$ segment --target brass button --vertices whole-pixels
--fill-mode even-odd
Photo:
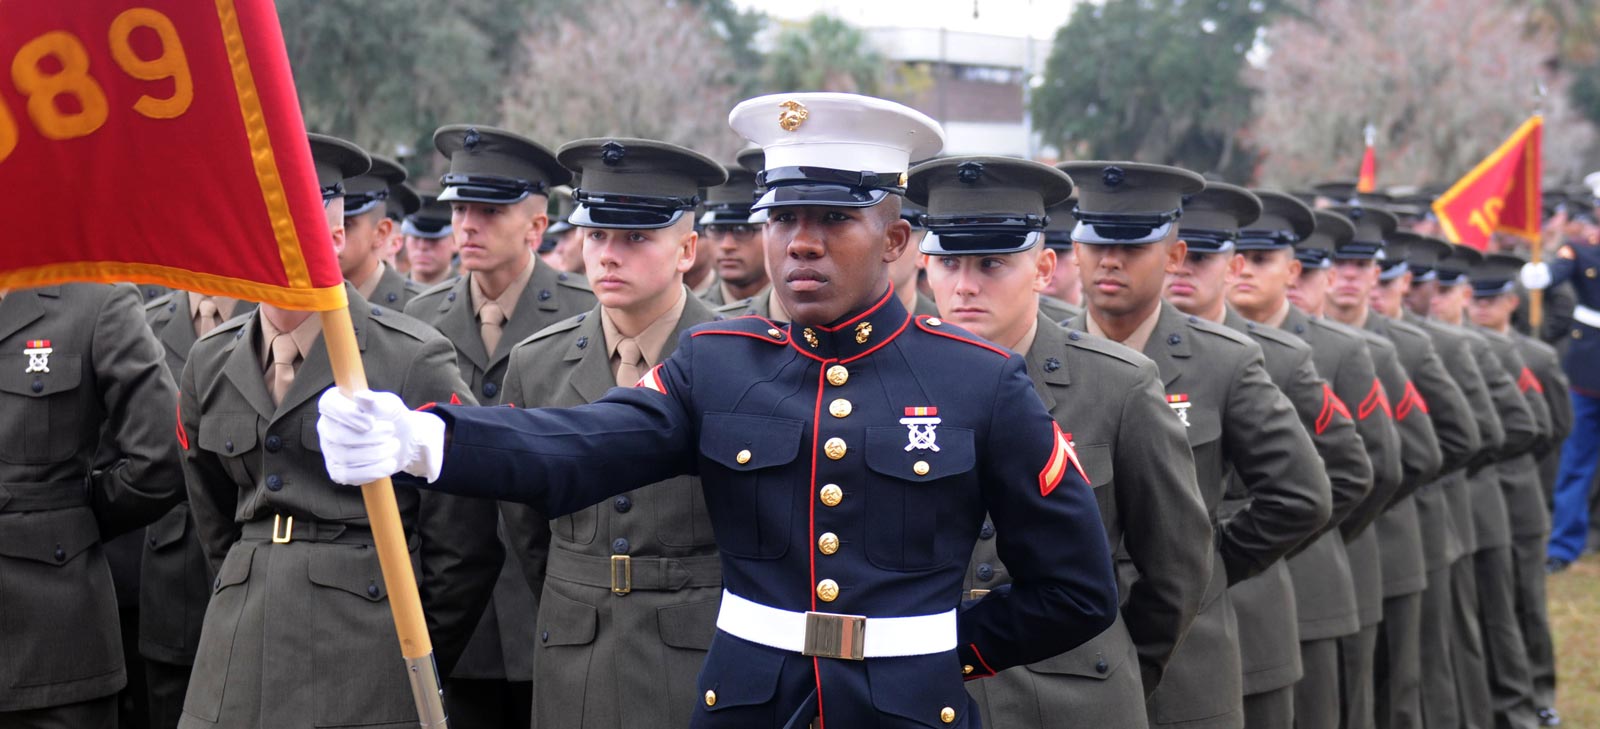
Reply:
[[[924,476],[928,474],[930,470],[929,464],[925,461],[918,460],[913,466],[914,473],[919,476]]]
[[[926,322],[929,326],[938,327],[943,323],[939,318],[935,317],[931,317]]]
[[[954,709],[950,707],[944,707],[940,713],[940,718],[943,723],[950,724],[954,722],[956,718],[956,713]]]
[[[768,336],[775,338],[781,338],[781,333],[778,329],[774,328],[769,328],[767,331]]]
[[[834,418],[844,418],[851,414],[853,407],[849,400],[842,399],[836,399],[830,403],[829,412]]]
[[[752,459],[752,454],[750,450],[746,449],[738,452],[736,459],[737,463],[741,464],[746,464]]]
[[[834,533],[828,532],[820,536],[818,540],[818,548],[821,553],[825,555],[833,555],[838,551],[840,544],[839,538]]]
[[[829,383],[834,386],[842,386],[849,380],[849,373],[847,369],[841,365],[834,365],[829,367],[826,373],[826,377]]]
[[[825,506],[834,507],[841,503],[843,495],[841,488],[834,484],[826,484],[820,491],[820,500]]]
[[[1585,272],[1586,277],[1592,279],[1597,277],[1597,268],[1588,268]]]
[[[816,590],[818,598],[825,602],[832,602],[838,597],[839,591],[839,586],[833,579],[824,579],[818,583]]]
[[[714,690],[705,691],[704,700],[707,707],[711,707],[715,705],[717,700],[716,694]]]
[[[967,664],[968,665],[963,665],[962,670],[963,675],[970,675],[975,671],[974,666]]]
[[[824,451],[828,458],[832,460],[839,460],[843,458],[848,448],[841,438],[835,437],[827,440],[824,445]]]

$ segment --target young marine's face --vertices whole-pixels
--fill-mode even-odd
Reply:
[[[1387,317],[1396,318],[1403,316],[1406,296],[1411,291],[1411,273],[1405,272],[1388,280],[1379,280],[1369,293],[1368,302],[1370,308]]]
[[[1247,250],[1239,254],[1240,263],[1237,277],[1228,293],[1228,301],[1241,311],[1266,313],[1279,310],[1289,294],[1290,288],[1301,276],[1303,264],[1295,258],[1292,249],[1283,248],[1271,250]]]
[[[1288,289],[1288,297],[1291,303],[1309,313],[1320,315],[1324,310],[1327,294],[1332,285],[1333,273],[1332,269],[1312,268],[1304,268]]]
[[[768,276],[765,259],[764,232],[762,225],[740,224],[714,224],[706,226],[705,241],[715,257],[716,269],[720,278],[731,286],[739,288],[757,286],[766,281]]]
[[[493,204],[457,201],[451,203],[454,235],[459,248],[461,267],[467,271],[488,271],[524,265],[548,224],[545,197],[535,195],[515,204]]]
[[[682,275],[693,264],[698,236],[693,229],[692,217],[687,215],[668,228],[649,230],[634,230],[595,228],[581,228],[583,257],[588,280],[601,305],[611,309],[649,308],[652,303],[671,297],[674,288],[681,285]]]
[[[927,256],[927,273],[941,317],[1002,346],[1013,347],[1026,334],[1037,317],[1039,292],[1043,290],[1055,266],[1055,251],[1037,247],[1018,253],[987,255]]]
[[[1215,253],[1190,250],[1176,270],[1166,275],[1164,297],[1182,312],[1198,315],[1209,315],[1221,308],[1232,271],[1237,267],[1234,262],[1237,257],[1233,252]]]
[[[433,239],[410,236],[404,237],[407,256],[410,261],[413,274],[417,278],[433,280],[446,274],[457,247],[454,235]]]
[[[1514,292],[1486,297],[1472,297],[1468,311],[1473,323],[1494,331],[1504,331],[1509,325],[1513,314],[1521,302]]]
[[[1436,281],[1419,281],[1413,276],[1404,297],[1406,308],[1415,314],[1421,316],[1429,316],[1432,302],[1439,289]]]
[[[1122,316],[1136,313],[1161,297],[1167,274],[1176,271],[1187,253],[1186,244],[1180,240],[1138,245],[1101,245],[1075,244],[1086,300],[1089,307],[1112,316]]]
[[[905,253],[911,226],[898,216],[898,203],[888,200],[867,208],[801,205],[771,208],[765,230],[766,250],[774,287],[785,310],[801,325],[827,325],[869,305],[888,288],[887,265]]]
[[[1057,263],[1051,280],[1042,293],[1062,300],[1075,305],[1080,305],[1082,298],[1080,272],[1074,248],[1057,249]]]
[[[381,207],[360,215],[348,216],[343,220],[346,231],[346,244],[338,256],[342,274],[347,279],[352,279],[356,276],[365,272],[373,259],[381,253],[380,248],[386,244],[389,226],[379,225],[386,221]]]
[[[1470,287],[1468,283],[1463,282],[1452,286],[1439,286],[1437,292],[1430,302],[1429,315],[1446,322],[1458,322],[1465,310],[1467,302],[1470,298]]]
[[[1369,297],[1377,283],[1379,271],[1377,263],[1369,259],[1336,260],[1332,272],[1332,284],[1328,294],[1328,304],[1339,309],[1348,310],[1358,309],[1368,304]]]

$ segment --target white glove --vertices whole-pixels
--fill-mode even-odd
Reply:
[[[1519,278],[1524,286],[1531,290],[1538,290],[1548,287],[1552,279],[1548,265],[1544,262],[1539,263],[1527,263],[1521,269]]]
[[[409,410],[398,396],[388,392],[360,391],[353,399],[345,396],[336,388],[330,388],[320,398],[318,404],[320,415],[317,427],[326,467],[332,480],[347,485],[362,485],[402,471],[431,482],[437,480],[442,469],[445,429],[444,422],[437,415]]]

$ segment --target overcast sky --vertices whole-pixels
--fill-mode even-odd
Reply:
[[[1076,1],[1071,0],[734,0],[739,7],[759,9],[777,19],[800,20],[819,12],[826,12],[858,25],[869,27],[897,27],[948,28],[1001,35],[1022,36],[1028,34],[1041,38],[1051,38],[1058,27],[1066,22]],[[978,18],[973,17],[975,4]]]

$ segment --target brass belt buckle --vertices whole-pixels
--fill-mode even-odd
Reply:
[[[611,555],[610,572],[611,592],[616,595],[625,595],[630,593],[632,588],[632,580],[631,559],[630,555]]]
[[[968,600],[979,600],[989,594],[991,590],[985,589],[973,589],[968,591]]]
[[[275,544],[289,544],[292,540],[293,516],[289,516],[285,519],[281,514],[275,514],[273,530],[271,541]]]
[[[866,617],[861,616],[814,612],[806,612],[806,619],[803,655],[848,660],[864,660],[864,638]]]

